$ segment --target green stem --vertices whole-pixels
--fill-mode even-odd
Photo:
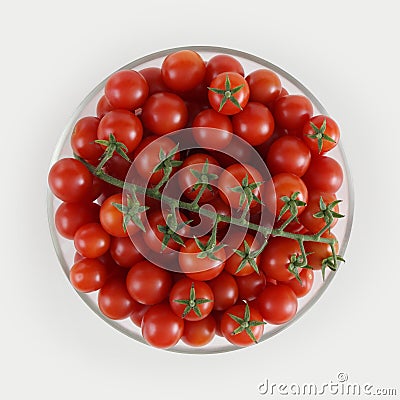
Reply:
[[[336,241],[332,238],[326,238],[320,237],[320,233],[313,235],[307,235],[299,234],[283,231],[279,228],[275,229],[246,221],[241,218],[235,218],[218,214],[208,209],[200,208],[192,203],[181,201],[175,199],[161,194],[157,186],[153,188],[145,188],[138,185],[125,182],[118,179],[107,174],[103,171],[96,171],[96,168],[75,154],[75,158],[82,162],[88,169],[91,173],[97,176],[104,181],[120,188],[128,187],[131,191],[138,193],[143,194],[154,199],[162,201],[173,207],[177,206],[181,209],[196,212],[213,220],[226,223],[248,228],[261,233],[266,237],[269,235],[283,237],[305,242],[308,241],[326,243],[332,245],[334,245]],[[325,230],[329,228],[328,226]]]
[[[207,188],[207,184],[202,184],[197,194],[195,199],[193,200],[191,204],[192,204],[194,208],[198,209],[199,208],[198,203],[201,197]]]

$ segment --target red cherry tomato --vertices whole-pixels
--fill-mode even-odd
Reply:
[[[297,311],[298,303],[296,295],[289,286],[282,284],[273,285],[269,284],[257,298],[258,309],[265,321],[271,324],[282,324],[287,322],[293,318]]]
[[[155,93],[168,91],[168,87],[167,87],[162,79],[161,73],[161,69],[157,67],[149,67],[143,69],[139,71],[141,75],[145,78],[149,87],[149,91],[148,96],[150,96]]]
[[[243,179],[247,176],[249,184],[263,181],[261,174],[253,167],[249,165],[243,165],[238,163],[230,166],[223,171],[218,181],[218,186],[221,198],[225,203],[234,208],[239,208],[247,204],[247,199],[245,199],[243,204],[240,204],[241,193],[232,191],[231,189],[242,185]],[[260,193],[260,187],[251,190],[255,196],[259,197]],[[256,207],[257,202],[253,200],[250,205],[250,208]]]
[[[325,243],[311,242],[306,241],[308,242],[304,242],[304,246],[307,253],[311,253],[307,257],[308,264],[315,270],[321,270],[323,260],[327,258],[332,256],[332,250],[329,244]],[[327,238],[336,239],[335,235],[331,233],[325,232],[321,237]],[[339,248],[338,242],[336,242],[334,246],[336,253],[338,252]]]
[[[337,200],[335,194],[323,193],[317,190],[317,191],[311,190],[308,194],[308,200],[307,205],[305,209],[299,217],[300,222],[308,231],[312,233],[316,233],[320,231],[326,224],[324,218],[317,218],[313,215],[321,211],[320,206],[320,202],[321,196],[326,206]],[[337,205],[331,210],[339,214],[339,205]],[[330,227],[333,228],[337,222],[337,218],[334,219]]]
[[[164,135],[183,128],[185,127],[188,119],[188,111],[184,102],[180,97],[173,93],[162,92],[156,93],[149,97],[143,107],[142,120],[145,127],[155,134],[160,135]]]
[[[162,253],[167,254],[179,250],[181,244],[171,238],[163,246],[163,242],[165,235],[172,235],[175,233],[180,236],[183,241],[189,234],[190,227],[186,224],[176,231],[168,227],[162,211],[155,210],[149,213],[145,228],[145,232],[143,232],[143,239],[149,249],[157,253]],[[178,225],[188,221],[187,217],[182,213],[177,212],[176,215]],[[159,227],[166,229],[168,233],[161,232]]]
[[[98,304],[101,311],[104,315],[111,319],[116,320],[124,319],[130,316],[134,308],[136,303],[129,294],[127,290],[124,277],[119,275],[116,275],[107,280],[103,287],[100,289],[98,297]]]
[[[300,248],[298,243],[296,240],[282,237],[271,237],[261,256],[260,266],[266,275],[267,277],[281,281],[287,281],[294,278],[294,274],[288,270],[291,256],[301,254]]]
[[[124,204],[123,197],[121,193],[116,194],[111,196],[104,201],[100,209],[100,221],[102,226],[106,232],[113,236],[120,237],[127,237],[129,232],[131,235],[139,231],[140,228],[131,221],[128,223],[127,230],[124,230],[123,221],[123,216],[122,212],[117,209],[113,204]]]
[[[284,196],[290,197],[297,192],[299,193],[296,199],[297,200],[307,203],[308,197],[308,191],[304,181],[296,175],[289,173],[283,173],[285,172],[274,175],[271,181],[274,187],[274,191],[270,189],[271,182],[266,184],[265,191],[265,203],[270,210],[275,210],[276,216],[279,216],[282,209],[286,203],[281,199]],[[282,215],[281,219],[286,220],[292,215],[289,210]],[[299,216],[302,213],[305,207],[301,205],[297,207]]]
[[[94,142],[97,140],[97,131],[99,124],[100,120],[95,117],[83,117],[76,123],[73,132],[71,136],[71,146],[75,154],[86,160],[90,162],[97,162],[103,153],[103,148],[98,144]]]
[[[272,175],[275,175],[282,172],[292,173],[300,177],[304,175],[308,168],[311,160],[311,152],[301,139],[289,135],[278,138],[271,146],[268,152],[266,160],[267,165]]]
[[[314,273],[312,269],[303,269],[299,274],[301,280],[301,284],[297,279],[293,279],[291,280],[286,282],[282,282],[282,284],[285,284],[290,287],[298,298],[303,297],[309,293],[312,288],[314,280]]]
[[[131,320],[136,326],[141,327],[142,322],[144,315],[149,309],[152,306],[141,304],[135,301],[134,302],[131,314],[130,313],[130,318]]]
[[[256,271],[249,261],[243,263],[243,257],[235,252],[226,260],[225,266],[225,270],[236,277],[249,275]],[[236,249],[232,249],[245,253],[245,247],[244,243],[245,240],[251,251],[256,251],[262,246],[257,239],[256,241],[254,235],[248,233],[245,236],[241,245]],[[254,262],[258,265],[259,261],[259,257],[254,258]]]
[[[300,95],[288,95],[278,99],[274,106],[274,112],[275,122],[280,126],[287,129],[291,130],[302,129],[305,124],[311,117],[313,113],[313,108],[312,104],[309,99],[304,96]]]
[[[95,258],[99,257],[108,251],[110,244],[110,238],[109,234],[105,231],[99,223],[91,223],[84,225],[78,229],[74,236],[74,244],[77,251],[85,257],[90,258]]]
[[[270,70],[266,69],[259,69],[252,72],[246,77],[250,90],[250,101],[257,102],[267,105],[277,99],[281,92],[282,87],[281,82],[277,74]]]
[[[151,305],[159,303],[164,300],[168,296],[172,283],[171,274],[167,271],[160,268],[148,261],[144,260],[136,264],[130,269],[126,278],[126,284],[129,293],[133,299],[142,304]]]
[[[92,176],[85,166],[77,160],[72,158],[64,158],[55,163],[50,170],[48,177],[48,183],[50,188],[54,195],[63,201],[68,202],[77,202],[84,201],[90,194],[92,188],[93,180]]]
[[[110,105],[114,108],[132,110],[142,106],[148,96],[149,88],[145,79],[141,74],[136,71],[130,70],[122,70],[113,74],[107,81],[105,87],[105,95]]]
[[[70,279],[71,283],[75,289],[81,292],[91,292],[95,291],[99,289],[105,284],[107,277],[107,270],[104,264],[97,259],[93,259],[83,258],[75,263],[72,267],[70,271]]]
[[[105,115],[100,121],[97,133],[98,140],[110,140],[110,134],[114,135],[116,141],[124,144],[128,148],[127,153],[133,152],[143,138],[143,128],[138,116],[127,110],[112,110]]]
[[[110,104],[104,94],[99,100],[96,107],[96,114],[99,119],[103,118],[105,114],[114,109]]]
[[[224,314],[221,320],[221,331],[224,337],[230,342],[235,345],[242,346],[248,346],[255,343],[252,337],[247,333],[245,329],[235,335],[234,331],[240,327],[239,323],[234,320],[231,316],[232,315],[241,319],[245,319],[245,304],[239,304],[228,309]],[[261,337],[264,330],[264,325],[260,324],[246,328],[250,330],[257,342]],[[263,319],[260,313],[255,308],[249,307],[249,321],[254,321],[262,323]]]
[[[169,348],[175,345],[179,341],[182,336],[184,328],[184,321],[174,313],[173,313],[168,304],[158,304],[149,308],[149,309],[144,315],[142,322],[142,334],[145,340],[152,346],[160,348]]]
[[[200,187],[194,189],[194,185],[198,182],[198,178],[191,171],[195,171],[201,174],[206,165],[206,161],[208,163],[207,174],[213,174],[218,176],[218,169],[214,167],[219,165],[216,159],[209,155],[199,153],[195,153],[186,158],[181,167],[182,170],[179,175],[179,184],[184,194],[188,199],[193,201],[199,193]],[[211,190],[207,188],[203,193],[199,199],[199,204],[208,202],[214,199],[219,194],[216,188],[217,178],[214,179],[209,179],[208,181],[211,187]]]
[[[210,86],[211,81],[215,79],[219,74],[227,72],[234,72],[244,77],[244,71],[243,67],[238,60],[233,57],[228,55],[221,54],[213,57],[207,62],[205,80],[207,85]]]
[[[236,282],[238,287],[239,293],[239,297],[241,300],[252,301],[263,291],[266,286],[266,279],[264,274],[261,270],[260,273],[253,272],[252,274],[244,276],[240,276],[236,277]]]
[[[115,262],[119,265],[123,267],[129,268],[140,261],[144,258],[142,254],[138,251],[132,241],[129,237],[113,237],[110,244],[110,253]]]
[[[328,116],[320,115],[313,117],[304,125],[302,133],[302,139],[314,154],[323,154],[333,149],[339,141],[340,137],[340,131],[336,122]]]
[[[195,118],[192,125],[194,127],[199,129],[193,129],[193,137],[200,146],[206,149],[208,148],[212,150],[220,150],[226,148],[232,140],[232,135],[233,129],[231,121],[228,116],[219,113],[213,109],[207,109],[200,112]],[[215,129],[209,129],[214,127]]]
[[[219,260],[213,260],[208,257],[202,258],[198,258],[197,256],[201,251],[194,239],[188,239],[185,243],[185,247],[181,247],[179,255],[179,264],[181,269],[187,276],[190,279],[205,281],[211,280],[220,274],[224,268],[226,256],[224,248],[217,250],[214,255]],[[198,239],[204,246],[210,238],[208,236],[204,236]]]
[[[266,142],[271,137],[274,130],[274,119],[271,113],[267,107],[260,103],[250,101],[242,111],[234,115],[232,119],[233,127],[233,132],[253,146],[256,146]]]
[[[235,280],[232,275],[224,271],[215,278],[207,282],[211,288],[214,294],[214,310],[225,310],[235,304],[238,298],[238,287]]]
[[[182,341],[187,344],[194,347],[199,347],[204,346],[210,342],[214,338],[216,329],[216,323],[214,318],[211,314],[205,318],[199,321],[185,321],[185,324],[182,337]]]
[[[134,164],[137,171],[141,177],[148,180],[150,184],[157,184],[165,174],[162,170],[155,172],[153,172],[155,168],[160,162],[160,150],[163,150],[165,154],[169,154],[176,147],[176,143],[174,141],[167,137],[158,138],[153,136],[150,136],[141,143],[145,142],[145,146],[139,150],[141,151],[135,154],[135,159]],[[180,160],[180,153],[176,152],[172,158],[174,160]],[[158,141],[154,142],[155,138]]]
[[[249,88],[247,83],[243,76],[242,76],[237,73],[228,72],[226,73],[222,73],[212,80],[209,88],[208,97],[210,104],[214,110],[226,115],[233,115],[243,110],[247,103],[249,98]]]
[[[58,208],[55,215],[55,225],[59,234],[68,239],[73,239],[76,232],[80,227],[89,223],[99,221],[99,212],[100,208],[98,204],[92,203],[62,203]]]
[[[202,82],[205,75],[206,69],[205,63],[201,57],[197,52],[190,50],[182,50],[168,55],[164,60],[161,69],[162,79],[167,86],[174,91],[183,92],[193,89]]]
[[[212,311],[214,304],[214,297],[213,292],[207,283],[200,281],[194,281],[187,278],[183,278],[174,284],[169,295],[169,301],[172,311],[178,316],[188,321],[198,321],[207,317]],[[195,296],[194,300],[191,300],[191,292]]]
[[[332,158],[325,156],[313,156],[310,165],[306,173],[303,177],[303,179],[308,188],[328,193],[336,193],[342,185],[343,181],[343,172],[339,163]]]

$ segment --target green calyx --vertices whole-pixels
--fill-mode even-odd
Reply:
[[[233,192],[240,193],[239,204],[240,207],[242,207],[247,199],[247,207],[250,207],[251,202],[254,201],[262,205],[264,205],[260,199],[255,195],[253,191],[262,185],[265,182],[259,182],[249,183],[248,173],[242,180],[241,185],[229,189]]]
[[[190,291],[189,295],[189,299],[178,299],[174,300],[174,302],[185,305],[186,306],[182,314],[182,318],[184,318],[189,314],[191,310],[200,318],[203,316],[199,307],[200,304],[204,304],[212,301],[211,299],[201,298],[196,298],[195,290],[195,286],[194,282],[192,282]]]
[[[238,250],[238,249],[233,251],[242,258],[242,260],[239,265],[236,271],[235,272],[236,274],[242,270],[246,265],[248,262],[253,269],[259,275],[259,271],[258,266],[256,261],[258,256],[261,254],[267,244],[267,240],[265,240],[263,244],[259,249],[255,250],[251,250],[251,248],[245,239],[243,243],[244,247],[244,251]]]
[[[326,128],[326,119],[324,119],[324,120],[320,127],[319,128],[312,122],[310,122],[310,125],[313,130],[313,134],[306,135],[310,138],[315,139],[317,140],[319,153],[321,153],[323,145],[323,141],[325,140],[333,143],[337,142],[334,140],[329,136],[325,134]]]
[[[116,153],[126,160],[130,162],[130,160],[126,153],[127,153],[128,149],[125,144],[116,140],[114,134],[110,133],[109,140],[96,140],[94,142],[102,145],[106,147],[106,149],[100,159],[100,162],[96,168],[96,174],[99,174],[101,170],[107,162],[108,160],[112,158],[113,154]]]
[[[233,95],[237,93],[246,85],[242,84],[233,88],[231,88],[231,83],[228,75],[226,75],[224,89],[214,88],[208,87],[208,91],[209,90],[214,93],[221,95],[222,97],[219,107],[219,111],[221,111],[225,104],[229,101],[242,111],[242,108],[240,104],[236,98]]]
[[[181,236],[177,232],[182,229],[191,222],[191,220],[178,223],[176,217],[176,213],[172,214],[168,214],[166,220],[167,225],[156,225],[159,232],[163,233],[162,248],[163,251],[167,247],[169,240],[172,240],[185,248],[185,244]]]
[[[237,316],[230,313],[227,314],[236,322],[240,325],[230,334],[235,335],[239,334],[244,331],[251,339],[254,343],[258,343],[258,342],[253,333],[251,329],[253,327],[266,324],[264,321],[250,320],[250,309],[247,303],[247,301],[245,305],[245,310],[243,318],[241,318]]]

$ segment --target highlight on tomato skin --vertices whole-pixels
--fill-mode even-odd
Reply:
[[[151,347],[170,349],[177,345],[187,348],[207,348],[224,343],[242,347],[256,344],[266,337],[265,332],[296,317],[302,297],[307,301],[314,294],[318,274],[325,278],[326,271],[336,271],[342,258],[339,254],[340,245],[335,227],[346,208],[339,197],[345,180],[343,167],[335,156],[341,135],[338,123],[328,115],[314,115],[314,105],[306,96],[288,92],[279,74],[266,68],[251,69],[242,64],[239,58],[226,54],[218,54],[208,59],[196,51],[183,49],[169,54],[157,65],[146,64],[145,68],[118,71],[108,79],[91,115],[81,115],[74,124],[69,143],[71,155],[56,161],[48,173],[48,186],[58,202],[53,221],[58,235],[76,251],[69,273],[70,283],[76,291],[97,296],[98,311],[110,320],[127,321]],[[177,192],[169,192],[172,185]]]

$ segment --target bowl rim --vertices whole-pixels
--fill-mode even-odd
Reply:
[[[183,46],[166,49],[148,54],[142,57],[138,58],[119,68],[110,74],[92,89],[79,104],[69,119],[57,143],[51,159],[49,169],[59,159],[62,149],[67,138],[81,113],[89,103],[104,87],[106,82],[115,72],[126,69],[132,69],[157,58],[164,57],[173,52],[184,50],[222,54],[240,57],[249,61],[254,62],[279,74],[300,90],[321,110],[323,114],[329,116],[328,112],[322,104],[311,91],[293,76],[278,66],[258,56],[240,50],[217,46],[207,46],[197,45],[193,46]],[[354,188],[347,158],[343,149],[342,140],[337,144],[343,161],[343,168],[346,174],[348,199],[348,213],[346,217],[346,227],[342,242],[340,244],[340,253],[344,256],[349,241],[353,223],[354,207]],[[332,281],[336,273],[329,273],[321,286],[313,296],[297,313],[293,319],[283,325],[278,325],[272,330],[263,334],[259,342],[263,342],[288,328],[304,315],[320,298]],[[54,212],[53,201],[54,197],[49,188],[47,188],[47,214],[50,234],[57,257],[69,282],[69,267],[58,241],[59,236],[54,223]],[[75,291],[87,306],[99,317],[118,331],[143,344],[150,346],[141,335],[132,332],[123,326],[117,321],[112,320],[103,315],[93,302],[87,300],[87,294]],[[187,354],[219,354],[247,348],[233,345],[228,342],[225,346],[217,348],[197,347],[169,348],[164,350],[174,353]],[[339,260],[339,269],[341,263]]]

